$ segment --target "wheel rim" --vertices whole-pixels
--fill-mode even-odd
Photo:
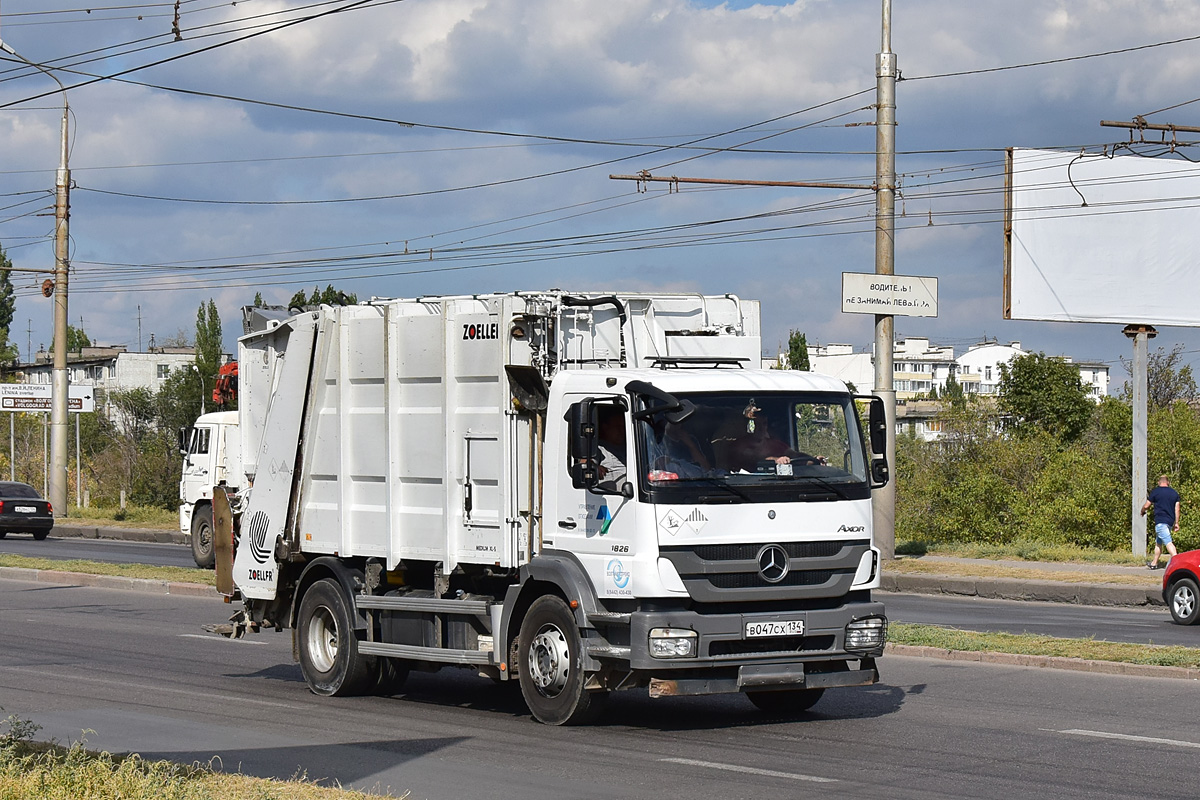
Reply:
[[[314,610],[308,625],[307,646],[310,662],[320,673],[329,672],[333,667],[336,661],[338,651],[337,630],[332,614],[327,607],[322,606]]]
[[[539,693],[547,697],[555,697],[561,693],[567,682],[570,663],[570,653],[565,634],[556,625],[544,625],[531,641],[528,658],[529,673]]]
[[[200,546],[203,551],[207,551],[212,545],[212,527],[202,522],[198,527],[197,534],[198,541]]]
[[[1197,601],[1196,596],[1189,586],[1184,585],[1177,588],[1173,596],[1173,606],[1177,616],[1183,618],[1190,616],[1195,610]]]

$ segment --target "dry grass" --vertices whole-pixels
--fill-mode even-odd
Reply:
[[[370,797],[394,797],[381,791],[374,795],[333,787],[319,786],[302,775],[286,781],[217,772],[199,765],[187,767],[163,761],[146,761],[136,756],[121,757],[87,751],[80,745],[64,748],[15,743],[0,749],[0,798],[7,800],[202,800],[364,800]]]
[[[1012,578],[1028,580],[1058,581],[1072,583],[1098,583],[1129,586],[1148,587],[1161,587],[1162,571],[1128,575],[1067,570],[1052,570],[1005,566],[990,564],[966,564],[926,561],[916,558],[903,558],[885,563],[884,572],[911,574],[930,574],[990,578]]]
[[[888,641],[897,644],[935,647],[950,650],[1038,655],[1150,665],[1200,668],[1200,648],[1102,641],[1093,639],[1064,639],[1032,634],[1018,634],[970,631],[919,624],[891,623],[888,630]]]
[[[0,567],[12,567],[41,570],[49,570],[78,573],[198,584],[215,586],[215,574],[212,569],[207,569],[136,564],[119,564],[81,560],[59,560],[29,557],[10,554],[0,554]]]
[[[58,524],[146,529],[156,529],[177,531],[179,526],[179,515],[177,510],[168,510],[156,507],[138,506],[129,505],[123,510],[118,507],[106,508],[91,507],[87,508],[69,507],[65,519],[58,520]]]

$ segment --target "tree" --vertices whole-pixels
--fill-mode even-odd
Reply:
[[[1096,409],[1089,399],[1077,368],[1062,358],[1049,357],[1042,353],[1030,353],[1016,358],[1008,364],[1000,364],[999,403],[1001,410],[1011,415],[1014,427],[1019,433],[1037,429],[1048,431],[1061,442],[1068,443],[1078,440],[1087,428]]]
[[[68,353],[81,353],[82,349],[91,346],[92,342],[82,327],[77,328],[68,323],[66,341]],[[50,352],[54,353],[54,343],[52,342],[50,346]]]
[[[955,409],[961,409],[966,406],[967,397],[962,386],[957,380],[955,372],[951,370],[941,394],[941,399],[947,402]],[[930,399],[937,399],[936,387],[931,390],[931,395]]]
[[[221,321],[214,301],[210,298],[207,304],[201,303],[198,309],[195,338],[195,363],[202,380],[202,390],[210,391],[221,363],[223,336]]]
[[[0,246],[0,360],[7,362],[19,360],[19,349],[11,343],[10,328],[15,311],[15,293],[10,277],[12,264],[4,249]]]
[[[1190,365],[1180,364],[1183,348],[1183,344],[1177,344],[1168,352],[1161,347],[1149,355],[1147,365],[1147,404],[1150,409],[1159,409],[1166,408],[1179,401],[1187,402],[1195,400],[1200,397],[1200,393]],[[1132,386],[1127,381],[1122,392],[1122,399],[1128,402],[1132,399]],[[1120,363],[1132,375],[1132,363],[1122,358]]]
[[[358,302],[356,294],[343,292],[334,288],[331,283],[323,290],[315,286],[311,295],[306,298],[304,290],[300,290],[289,300],[288,307],[296,307],[315,306],[323,304],[330,305],[350,305]]]
[[[787,360],[787,367],[792,370],[811,371],[806,335],[792,329],[789,333]]]
[[[265,303],[263,298],[261,292],[256,292],[255,297],[253,303],[253,307],[258,308],[264,307]]]

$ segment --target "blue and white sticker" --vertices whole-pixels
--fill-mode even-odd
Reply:
[[[605,571],[606,579],[606,596],[632,596],[632,573],[626,569],[622,561],[614,558],[607,563]]]

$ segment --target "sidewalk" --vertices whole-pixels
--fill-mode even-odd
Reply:
[[[932,556],[900,557],[891,569],[884,564],[881,591],[923,594],[943,594],[998,599],[1056,602],[1106,606],[1163,606],[1162,587],[1162,570],[1152,571],[1145,567],[1112,565],[972,559]],[[920,565],[921,572],[906,571],[915,562]],[[997,576],[998,572],[1024,573],[1014,576]]]

